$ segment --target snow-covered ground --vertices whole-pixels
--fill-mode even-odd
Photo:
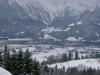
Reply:
[[[95,51],[98,52],[100,51],[100,48],[98,47],[90,47],[92,46],[88,47],[90,46],[81,47],[77,47],[69,46],[71,47],[66,47],[52,46],[52,45],[50,46],[54,48],[50,49],[52,48],[49,48],[49,46],[42,45],[41,44],[39,49],[35,48],[33,52],[32,50],[33,55],[32,58],[37,60],[41,62],[45,60],[47,60],[48,57],[52,55],[55,56],[60,56],[64,53],[67,53],[67,55],[69,51],[72,51],[75,55],[75,53],[73,52],[78,51],[79,55],[79,57],[80,59],[83,55],[84,57],[89,55],[90,54]],[[73,57],[74,59],[74,54]]]
[[[77,67],[78,70],[88,69],[89,68],[96,69],[100,69],[100,59],[83,59],[81,60],[74,60],[62,63],[57,63],[50,65],[47,66],[52,67],[58,66],[56,67],[61,68],[65,67],[66,70],[69,68]]]
[[[75,52],[76,51],[78,51],[79,55],[79,57],[80,59],[83,55],[84,57],[87,56],[92,52],[96,53],[94,52],[100,52],[100,47],[96,46],[68,46],[70,45],[62,46],[54,45],[40,44],[35,44],[37,45],[33,44],[8,44],[8,48],[13,50],[13,47],[16,51],[20,51],[18,50],[21,49],[25,52],[28,48],[31,53],[32,51],[33,56],[32,54],[32,58],[37,60],[41,62],[45,60],[47,60],[48,57],[53,55],[54,56],[59,56],[59,57],[64,53],[68,53],[70,51],[74,52],[73,54],[75,54]],[[4,50],[4,45],[2,46],[0,46],[0,50]],[[74,58],[75,55],[73,55]]]
[[[41,62],[47,60],[48,57],[52,55],[53,56],[59,56],[64,53],[67,53],[66,47],[65,49],[64,47],[62,51],[62,48],[56,48],[52,50],[47,50],[43,52],[38,53],[40,52],[36,53],[38,54],[33,54],[32,58],[37,60]]]
[[[84,40],[83,39],[82,37],[78,37],[77,39],[74,37],[68,37],[68,38],[64,40],[68,41],[77,42]]]
[[[13,75],[11,73],[4,69],[0,67],[0,75]]]
[[[32,39],[30,38],[17,38],[13,39],[7,39],[10,41],[32,41]]]

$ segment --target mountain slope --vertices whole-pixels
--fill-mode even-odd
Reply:
[[[43,39],[46,34],[51,36],[55,38],[57,42],[58,40],[62,41],[66,41],[69,37],[73,37],[76,39],[80,38],[84,39],[82,41],[86,40],[87,41],[95,41],[100,40],[100,30],[99,32],[100,26],[100,14],[99,16],[100,10],[100,0],[63,0],[62,1],[58,0],[0,0],[0,10],[2,10],[0,13],[0,36],[13,38],[18,37],[22,37],[20,38],[26,37],[30,37],[36,40],[45,40]],[[52,31],[44,31],[42,31],[46,29],[50,29]],[[17,33],[25,32],[22,34],[17,34]],[[53,27],[53,31],[52,29]]]
[[[25,37],[32,36],[36,35],[32,33],[35,32],[37,32],[39,30],[46,25],[42,22],[38,20],[33,19],[25,13],[25,11],[16,3],[12,3],[14,4],[8,3],[11,1],[7,0],[0,0],[0,10],[2,10],[0,13],[0,36],[8,37]],[[20,32],[25,32],[25,34],[23,35],[19,35],[15,36],[17,35],[15,34]]]
[[[74,0],[61,0],[63,1],[57,0],[13,0],[15,1],[11,0],[9,2],[13,4],[14,3],[18,3],[19,6],[24,9],[27,14],[33,18],[37,19],[42,18],[40,19],[46,23],[47,21],[47,23],[52,21],[54,18],[54,17],[59,16],[63,16],[64,14],[67,10],[68,7],[71,11],[72,10],[74,11],[70,13],[74,14],[72,13],[76,14],[80,12],[82,12],[86,10],[93,10],[97,7],[95,6],[99,6],[100,5],[100,1],[98,0],[87,0],[89,1],[85,0],[84,1],[82,0],[76,0],[78,1]]]

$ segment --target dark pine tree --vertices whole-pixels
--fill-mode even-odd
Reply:
[[[3,62],[2,51],[0,51],[0,66],[3,67]]]
[[[78,60],[78,51],[76,51],[75,54],[75,60]]]
[[[68,61],[68,57],[66,53],[65,52],[62,56],[62,61]]]
[[[18,67],[17,67],[19,75],[24,74],[24,57],[23,59],[24,56],[23,51],[20,49],[18,53],[17,59],[17,63]]]
[[[28,48],[24,54],[24,74],[28,74],[29,75],[33,74],[33,69],[34,71],[33,67],[34,68],[33,64],[34,66],[33,61],[31,58],[31,52],[29,52]]]
[[[4,48],[3,56],[4,64],[6,62],[8,54],[8,48],[6,44]]]
[[[34,67],[33,72],[34,74],[32,75],[40,75],[40,67],[38,62],[36,61],[34,61]]]
[[[72,54],[73,53],[69,52],[69,60],[72,60]]]
[[[4,68],[6,68],[7,70],[8,66],[8,65],[10,57],[10,53],[9,53],[7,45],[5,45],[3,55],[3,62]]]
[[[11,56],[11,64],[12,68],[11,71],[12,69],[11,73],[14,75],[18,75],[19,73],[18,74],[19,69],[18,66],[19,62],[18,61],[18,57],[17,52],[13,49],[12,53],[13,53]]]

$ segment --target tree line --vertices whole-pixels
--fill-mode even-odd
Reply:
[[[42,63],[43,65],[46,64],[51,64],[64,62],[72,60],[76,60],[80,59],[79,56],[78,51],[77,51],[73,54],[75,55],[74,58],[72,52],[66,53],[60,54],[62,55],[56,56],[52,55],[47,58],[47,61],[43,61]]]
[[[17,53],[17,51],[13,49],[14,50],[9,50],[7,46],[8,45],[5,45],[5,49],[2,51],[0,51],[0,66],[4,68],[10,72],[13,74],[11,75],[40,75],[40,67],[39,62],[35,61],[37,60],[32,60],[31,55],[32,55],[31,52],[29,52],[28,48],[24,53],[20,48]]]
[[[42,75],[100,75],[100,70],[99,69],[95,70],[97,69],[88,68],[86,71],[86,69],[82,70],[78,70],[76,67],[70,68],[69,67],[66,71],[65,67],[61,68],[58,68],[56,65],[54,68],[50,68],[47,66],[45,66],[42,71],[41,74]]]

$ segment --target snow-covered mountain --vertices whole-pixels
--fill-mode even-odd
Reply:
[[[100,30],[99,32],[100,26],[100,14],[99,16],[100,10],[100,0],[61,0],[63,1],[57,0],[0,0],[0,10],[2,10],[0,13],[0,36],[8,37],[12,38],[13,37],[30,37],[36,40],[41,39],[39,38],[44,39],[45,35],[48,35],[54,37],[50,39],[62,40],[64,41],[68,40],[68,38],[72,37],[77,40],[80,41],[79,37],[80,39],[81,37],[83,42],[85,40],[92,41],[90,40],[95,41],[100,40]],[[23,32],[25,33],[20,33]]]
[[[78,1],[74,0],[61,0],[63,1],[57,0],[8,0],[9,5],[12,6],[12,5],[17,3],[25,12],[27,15],[34,19],[39,19],[43,21],[45,23],[49,23],[57,16],[63,16],[65,12],[69,10],[72,11],[74,12],[71,12],[71,15],[80,14],[78,13],[82,12],[86,10],[90,10],[92,11],[98,6],[100,6],[100,0],[76,0]]]

